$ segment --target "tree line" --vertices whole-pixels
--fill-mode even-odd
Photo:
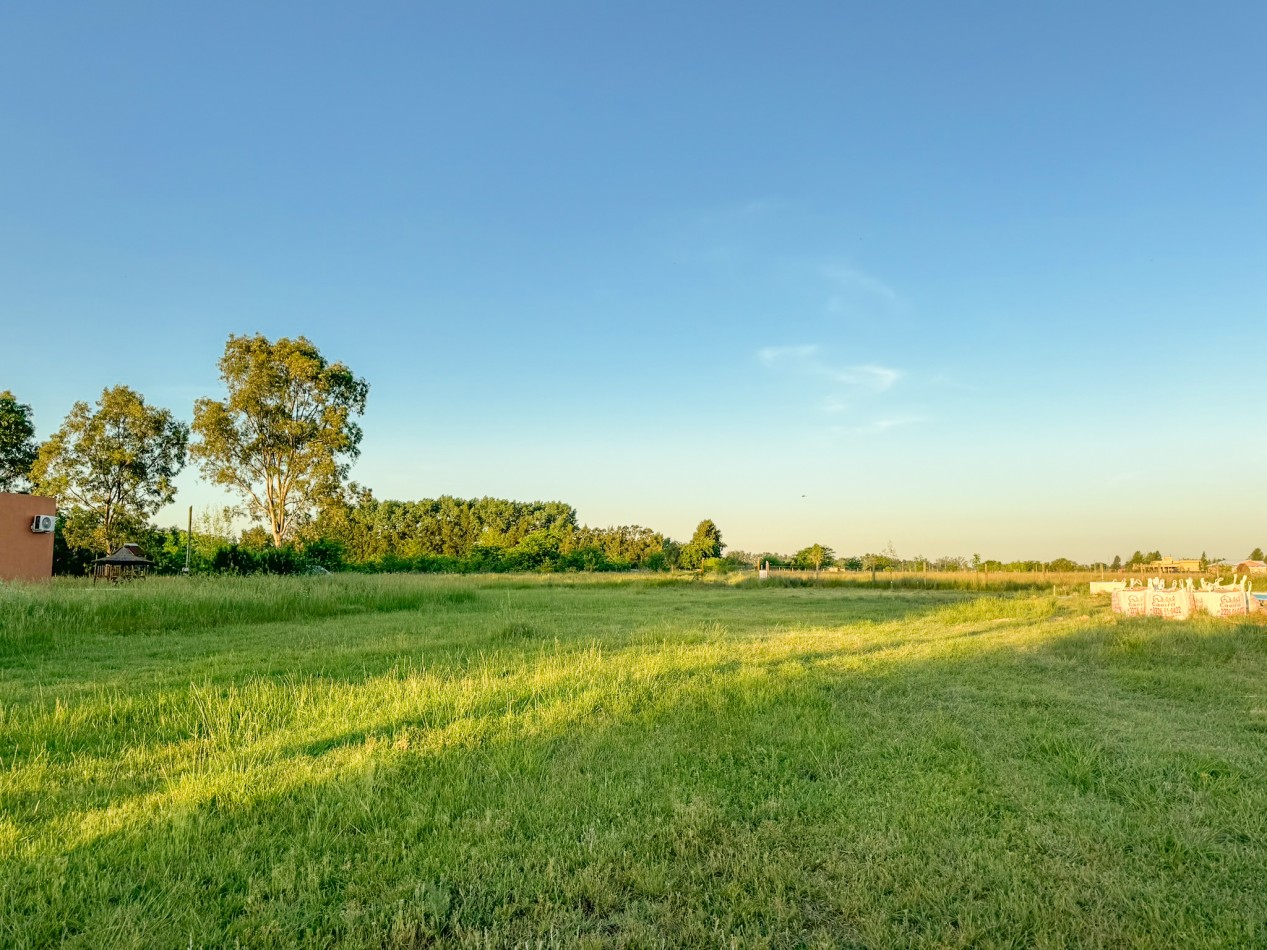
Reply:
[[[182,570],[188,557],[192,570],[287,573],[318,568],[381,571],[655,570],[752,568],[759,563],[810,570],[1065,572],[1089,569],[1126,570],[1143,567],[1162,558],[1159,550],[1089,565],[1066,558],[1004,562],[980,557],[901,558],[890,544],[883,552],[839,557],[830,546],[815,542],[793,554],[724,552],[721,533],[711,520],[702,520],[690,540],[680,543],[650,528],[636,525],[597,528],[579,524],[576,511],[566,503],[447,496],[411,501],[381,500],[346,477],[359,454],[369,385],[342,362],[330,362],[309,340],[230,335],[218,364],[225,397],[197,399],[189,425],[124,384],[105,389],[94,405],[77,401],[59,428],[42,443],[36,440],[31,408],[9,391],[0,392],[0,491],[34,491],[58,498],[54,567],[61,573],[82,573],[95,555],[113,552],[123,541],[137,541],[163,570]],[[197,531],[153,526],[154,515],[176,498],[175,479],[191,460],[205,479],[236,494],[238,506],[201,516]],[[236,535],[234,517],[245,514],[255,526]],[[1249,559],[1264,559],[1256,547]]]
[[[729,551],[724,559],[728,563],[757,565],[767,562],[771,567],[816,571],[829,567],[848,571],[923,572],[947,573],[973,571],[992,573],[1067,573],[1100,571],[1117,572],[1147,569],[1152,564],[1163,559],[1159,550],[1148,553],[1137,551],[1124,561],[1120,555],[1109,561],[1085,563],[1062,557],[1049,560],[1014,560],[1005,562],[975,554],[970,557],[945,556],[931,559],[918,554],[909,558],[897,556],[891,545],[882,553],[840,556],[830,547],[816,543],[789,555],[771,552],[749,553],[738,551]],[[1200,560],[1202,571],[1226,562],[1221,558],[1207,556],[1203,551]],[[1262,548],[1255,548],[1248,556],[1248,560],[1265,560]]]
[[[362,431],[356,420],[365,410],[370,386],[342,363],[328,361],[307,338],[269,340],[263,336],[230,336],[218,365],[226,397],[197,399],[189,425],[124,384],[105,389],[95,404],[76,402],[61,426],[45,441],[37,443],[31,408],[8,391],[0,393],[0,491],[35,491],[59,499],[54,566],[61,573],[81,573],[97,554],[110,553],[125,541],[137,541],[163,570],[182,570],[187,557],[193,570],[287,573],[318,568],[350,567],[365,570],[695,569],[719,558],[724,544],[717,526],[706,518],[684,544],[642,525],[596,528],[579,524],[575,510],[566,503],[444,497],[414,501],[380,501],[367,489],[346,480],[351,465],[359,455]],[[152,517],[175,498],[175,478],[192,460],[205,478],[237,495],[239,506],[200,517],[199,531],[155,528]],[[236,538],[231,524],[240,513],[256,524]]]

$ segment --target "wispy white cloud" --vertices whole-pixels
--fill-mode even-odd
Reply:
[[[817,275],[827,283],[828,293],[824,309],[831,314],[862,314],[880,312],[891,315],[906,310],[906,303],[901,294],[886,282],[848,262],[834,261],[817,267]]]
[[[833,437],[875,435],[928,421],[923,415],[911,413],[896,414],[891,392],[905,377],[903,370],[874,363],[842,365],[832,360],[830,352],[817,343],[763,347],[756,352],[757,359],[772,371],[793,376],[818,390],[817,404],[819,412],[836,421],[822,430]],[[888,404],[888,414],[880,414],[882,404]]]
[[[860,385],[878,392],[886,391],[902,378],[902,372],[893,368],[876,365],[848,366],[834,375],[836,381],[849,385]]]
[[[902,303],[902,297],[891,287],[881,280],[850,264],[839,262],[835,262],[824,266],[821,271],[824,278],[839,288],[850,290],[860,290],[894,304]]]
[[[841,385],[860,388],[874,392],[884,392],[894,386],[904,375],[901,370],[876,364],[834,365],[825,358],[821,347],[816,344],[764,347],[757,351],[758,359],[767,366],[780,366],[797,374],[822,378]]]

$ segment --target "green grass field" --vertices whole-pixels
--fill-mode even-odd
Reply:
[[[338,577],[153,580],[118,589],[75,584],[0,589],[0,947],[799,946],[1267,946],[1267,627],[1263,623],[1120,621],[1090,597],[656,581],[649,579]]]

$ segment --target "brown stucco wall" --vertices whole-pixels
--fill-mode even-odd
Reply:
[[[20,494],[0,493],[0,580],[48,580],[52,575],[53,549],[54,537],[52,533],[35,533],[30,530],[35,515],[56,514],[56,504],[53,498]]]

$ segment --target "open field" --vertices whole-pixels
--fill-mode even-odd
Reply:
[[[1264,946],[1267,932],[1267,624],[1120,620],[1089,596],[715,583],[630,578],[337,577],[165,580],[112,589],[77,583],[0,590],[0,947],[605,946]]]

